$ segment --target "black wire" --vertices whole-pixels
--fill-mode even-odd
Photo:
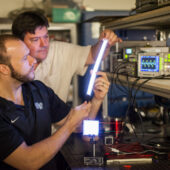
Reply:
[[[162,79],[169,76],[169,75],[164,76],[166,75],[164,75],[160,75],[162,76],[158,76],[150,78],[149,78],[141,83],[137,88],[134,95],[132,99],[132,104],[131,102],[130,106],[133,106],[133,111],[134,109],[135,104],[134,103],[136,99],[136,96],[139,90],[144,84],[153,79],[158,79],[156,78]],[[142,120],[141,116],[140,115],[139,113],[138,115],[141,121],[141,125],[143,123]],[[129,108],[128,107],[127,114],[129,112]],[[125,115],[128,116],[128,115],[129,114]],[[143,135],[144,137],[144,132]],[[138,80],[140,80],[139,78]]]
[[[132,105],[131,106],[131,101],[133,101],[132,98],[133,100],[132,95],[132,90],[133,88],[136,84],[139,79],[139,78],[134,81],[130,90],[130,85],[129,85],[130,83],[129,82],[128,75],[126,75],[127,83],[128,81],[128,87],[129,87],[128,90],[129,88],[128,92],[130,93],[125,92],[127,95],[129,103],[128,106],[125,116],[125,125],[127,120],[128,114],[128,113]],[[122,87],[126,87],[125,86],[122,82],[121,84],[121,80],[119,78],[119,74],[116,74],[115,83],[115,85],[117,85],[116,80],[119,80],[119,84],[123,85],[122,86]],[[120,68],[120,66],[125,65],[127,63],[123,63],[119,64],[119,67],[116,68],[118,69],[114,70],[118,72]],[[133,126],[130,121],[130,124],[137,139],[137,136],[134,128],[133,127]],[[121,91],[122,91],[119,87],[121,86],[117,86]],[[127,89],[126,90],[127,92]]]
[[[113,96],[113,92],[115,88],[113,90],[113,85],[114,83],[116,86],[116,81],[114,77],[111,79],[112,86],[111,87],[111,96]],[[116,67],[114,68],[113,73],[113,74],[117,72],[116,70],[120,65],[121,67],[121,63]],[[117,96],[116,90],[115,92],[116,96]]]
[[[133,90],[137,83],[140,79],[141,78],[137,78],[133,83],[130,90],[131,92],[130,91],[129,101],[130,99],[129,103],[125,116],[126,116],[125,119],[125,124],[127,120],[127,122],[129,122],[133,130],[134,134],[136,138],[137,139],[139,140],[135,130],[133,127],[132,123],[130,122],[128,118],[129,116],[130,107],[132,110],[135,110],[135,104],[134,104],[136,97],[137,93],[142,85],[146,83],[146,82],[150,80],[151,79],[148,79],[141,83],[138,87],[133,96],[132,91]],[[139,115],[137,111],[137,113],[141,121],[141,126],[143,122],[142,123],[142,119],[140,115],[140,113]],[[144,137],[143,127],[142,125],[142,133]]]
[[[132,96],[132,90],[134,85],[135,87],[135,85],[139,79],[140,78],[137,79],[133,82],[132,87],[129,91],[129,93],[128,100],[129,98],[128,103],[129,101],[128,107],[125,114],[125,122],[124,120],[125,124],[128,122],[129,122],[137,139],[139,140],[137,136],[136,132],[132,124],[128,119],[128,115],[130,114],[128,114],[132,105],[131,106]],[[128,85],[130,88],[130,84],[129,86],[130,83],[129,82],[128,75],[127,78]]]
[[[127,90],[125,86],[121,83],[121,81],[118,76],[118,73],[120,69],[125,68],[124,64],[125,66],[125,63],[119,63],[117,67],[115,68],[113,73],[116,74],[116,77],[112,79],[112,84],[115,84],[115,87],[112,86],[111,91],[111,96],[113,96],[113,92],[114,90],[115,92],[116,96],[118,96],[116,90],[116,88],[120,90],[122,93],[127,94],[126,92]],[[122,86],[117,85],[119,84]],[[116,82],[119,81],[119,83]],[[114,89],[113,91],[113,87]]]
[[[141,87],[146,83],[152,79],[163,78],[170,76],[168,75],[163,75],[155,77],[152,77],[147,79],[140,84],[139,84],[137,88],[134,92],[134,96],[133,94],[133,90],[135,86],[136,86],[138,82],[141,78],[137,78],[132,84],[130,89],[130,87],[129,78],[128,80],[128,75],[127,73],[126,77],[128,88],[129,89],[128,93],[127,93],[123,90],[119,87],[121,86],[117,86],[117,88],[123,92],[125,92],[125,93],[129,95],[127,95],[129,100],[127,101],[129,102],[128,107],[125,114],[125,124],[129,121],[132,127],[134,133],[137,139],[139,138],[137,136],[135,130],[132,125],[130,121],[128,120],[130,108],[133,108],[131,109],[135,110],[136,103],[135,102],[137,94]],[[117,85],[117,81],[123,86],[121,87],[125,87],[125,86],[119,77],[120,69],[125,68],[126,64],[127,63],[120,63],[114,70],[115,75],[116,73],[116,77],[113,79],[115,83],[115,85]],[[144,135],[143,127],[142,123],[143,125],[142,119],[139,113],[140,112],[137,112],[138,116],[139,117],[141,122],[142,131],[143,137]],[[128,90],[125,88],[124,88],[124,89]]]
[[[163,75],[159,76],[153,77],[147,79],[140,84],[137,88],[134,95],[134,101],[136,99],[136,95],[139,90],[144,84],[153,79],[162,79],[166,77],[170,76],[170,75]]]
[[[123,80],[122,82],[121,79],[120,80],[119,75],[117,75],[117,80],[121,86],[118,86],[118,87],[124,94],[128,95],[127,91],[128,91],[127,87],[123,84]]]
[[[132,97],[132,99],[131,103],[132,101],[131,105],[133,109],[134,111],[135,109],[136,104],[134,104],[134,103],[136,99],[136,96],[139,90],[144,84],[150,80],[152,79],[148,79],[146,80],[139,85],[134,94]],[[142,141],[144,138],[143,124],[143,123],[142,119],[138,111],[137,114],[141,122],[142,134],[143,136]],[[137,135],[134,129],[134,133],[137,138],[138,139]],[[140,79],[139,78],[137,82],[136,80],[136,82],[134,85],[138,84],[137,83]]]
[[[117,87],[119,90],[126,94],[128,93],[126,92],[128,90],[126,88],[119,78],[119,74],[123,74],[123,72],[121,73],[118,71],[123,68],[126,69],[126,66],[127,62],[124,63],[124,62],[120,64],[117,68],[117,70],[115,70],[116,77],[115,80],[115,84],[117,85],[116,81],[118,80],[119,83],[117,84],[119,84],[123,87],[117,86]],[[126,91],[123,90],[125,89]],[[123,65],[123,66],[122,67],[122,65]],[[120,68],[120,66],[121,66],[121,67]]]

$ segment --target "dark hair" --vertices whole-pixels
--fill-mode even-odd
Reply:
[[[35,29],[38,27],[42,27],[44,26],[48,28],[49,24],[47,19],[42,12],[36,11],[28,11],[24,12],[18,15],[13,22],[12,27],[12,33],[16,36],[20,38],[22,40],[24,40],[25,35],[27,32],[35,34],[33,33],[35,33]]]
[[[1,35],[0,36],[0,64],[7,64],[8,65],[9,64],[9,60],[10,56],[9,56],[5,53],[7,52],[6,47],[5,45],[6,41],[11,40],[21,40],[19,38],[13,35],[7,34],[3,34]]]

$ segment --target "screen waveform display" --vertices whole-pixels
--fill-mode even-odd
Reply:
[[[141,56],[141,65],[140,69],[141,67],[140,71],[151,72],[159,72],[159,56]]]

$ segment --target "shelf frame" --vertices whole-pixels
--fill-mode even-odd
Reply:
[[[102,26],[106,28],[113,29],[111,30],[121,29],[125,29],[123,28],[129,29],[133,29],[133,27],[137,27],[142,26],[140,27],[146,26],[144,27],[149,26],[153,28],[159,28],[166,29],[170,28],[170,6],[166,6],[166,7],[159,8],[154,10],[142,13],[136,14],[135,15],[122,18],[110,21],[107,20],[107,19],[104,21],[102,21]]]
[[[141,90],[149,93],[170,99],[170,79],[163,78],[165,79],[152,79],[147,82],[144,85],[143,84],[139,90]],[[113,79],[113,80],[117,79],[117,75],[121,83],[117,81],[116,84],[123,85],[127,87],[128,86],[132,87],[133,83],[137,78],[133,77],[128,77],[128,82],[127,80],[127,76],[119,74],[115,74],[108,72],[107,73],[107,77],[108,75],[109,79]],[[141,78],[134,87],[136,90],[140,85],[140,84],[147,80],[146,78]]]

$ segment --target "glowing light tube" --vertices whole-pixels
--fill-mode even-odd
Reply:
[[[91,96],[92,91],[94,84],[96,76],[96,72],[98,71],[102,58],[108,42],[108,40],[104,39],[103,38],[103,42],[100,50],[98,54],[97,59],[93,68],[93,70],[90,80],[87,91],[86,95],[89,96]]]

